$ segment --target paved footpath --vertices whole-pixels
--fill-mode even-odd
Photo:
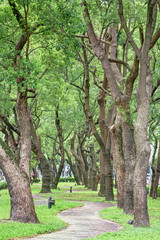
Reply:
[[[83,202],[85,206],[71,209],[60,212],[57,216],[58,217],[62,220],[68,223],[69,225],[68,227],[59,231],[47,234],[39,235],[38,236],[33,238],[29,238],[29,239],[34,240],[77,240],[90,238],[104,233],[107,232],[115,231],[120,230],[121,226],[113,222],[99,218],[99,211],[106,208],[113,206],[112,204],[104,202]]]

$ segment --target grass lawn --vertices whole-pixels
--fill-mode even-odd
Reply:
[[[8,192],[7,190],[1,190],[0,192],[0,240],[11,239],[18,239],[24,237],[31,236],[43,233],[48,233],[63,228],[68,225],[56,217],[57,213],[62,210],[82,205],[83,204],[72,201],[65,201],[66,199],[71,200],[75,200],[79,201],[83,200],[88,201],[105,201],[105,197],[99,197],[96,192],[89,191],[83,186],[77,186],[73,183],[60,183],[58,187],[60,187],[60,190],[52,190],[52,193],[48,194],[39,194],[40,190],[40,184],[32,184],[32,192],[44,198],[48,198],[50,195],[54,200],[55,198],[56,206],[50,209],[46,206],[36,206],[36,211],[41,224],[27,224],[15,222],[5,221],[1,221],[1,220],[9,218],[10,208],[10,202]],[[133,219],[133,216],[128,216],[122,213],[123,211],[114,207],[102,210],[100,213],[100,217],[119,223],[123,228],[117,232],[107,233],[90,239],[97,240],[139,240],[160,239],[160,197],[156,200],[152,200],[151,198],[148,198],[148,202],[151,228],[135,228],[131,225],[127,224],[128,219]],[[74,192],[70,193],[70,188],[71,186]]]
[[[105,219],[108,219],[115,222],[119,223],[119,224],[124,227],[120,230],[116,232],[106,233],[97,237],[90,238],[93,240],[151,240],[155,239],[159,240],[160,238],[160,199],[156,200],[152,200],[150,197],[148,200],[149,209],[150,221],[150,228],[134,228],[133,225],[130,225],[127,223],[129,219],[133,220],[133,216],[129,216],[124,214],[122,210],[115,208],[117,207],[113,207],[100,211],[100,216]]]
[[[10,201],[9,197],[8,190],[1,190],[0,193],[0,240],[13,239],[36,235],[43,233],[47,233],[55,231],[66,227],[67,225],[66,223],[56,217],[56,214],[60,211],[70,208],[71,208],[84,205],[82,203],[72,202],[66,201],[62,199],[57,197],[56,200],[56,206],[55,206],[48,210],[48,206],[36,206],[36,212],[38,216],[38,218],[41,223],[40,224],[36,224],[28,223],[30,224],[15,222],[7,221],[3,221],[3,219],[9,219],[10,213]],[[40,186],[36,185],[38,184],[33,184],[35,185],[32,185],[32,191],[35,195],[36,194],[40,191]],[[42,193],[41,196],[45,196]]]

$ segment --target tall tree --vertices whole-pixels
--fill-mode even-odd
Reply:
[[[145,35],[142,47],[140,51],[132,37],[123,14],[123,4],[121,0],[119,0],[119,14],[121,21],[122,25],[130,42],[140,62],[140,67],[139,84],[137,94],[137,103],[138,107],[137,114],[137,118],[135,126],[135,131],[136,153],[136,164],[134,174],[134,225],[135,227],[144,226],[149,226],[149,220],[147,204],[146,179],[148,165],[149,161],[150,153],[150,146],[147,137],[148,117],[151,98],[152,88],[152,76],[150,68],[150,63],[149,50],[152,48],[159,37],[159,31],[153,35],[155,29],[157,13],[157,5],[158,1],[154,0],[148,1],[147,6],[147,13]]]
[[[133,135],[133,131],[130,125],[132,124],[130,115],[129,110],[129,103],[131,95],[133,88],[133,84],[137,76],[138,72],[138,61],[136,57],[134,63],[132,70],[125,62],[120,60],[116,58],[116,50],[117,46],[116,37],[116,33],[114,27],[112,30],[112,41],[106,43],[111,45],[111,58],[108,58],[108,54],[102,44],[104,40],[100,38],[98,38],[95,32],[89,12],[87,3],[83,0],[84,10],[84,18],[86,22],[87,26],[87,33],[93,50],[96,55],[100,61],[104,70],[104,72],[107,78],[109,87],[111,92],[112,98],[117,106],[121,114],[121,116],[124,120],[126,125],[130,131],[125,131],[125,127],[123,131],[125,133],[123,139],[125,144],[121,144],[122,147],[126,145],[128,140],[131,139],[133,140],[128,142],[132,148],[125,148],[125,152],[124,157],[126,157],[126,164],[132,167],[135,161],[134,148],[133,141],[134,143]],[[130,171],[131,168],[127,167],[128,171],[127,173],[131,177],[126,177],[125,182],[126,180],[126,186],[125,190],[126,194],[126,200],[124,206],[124,211],[127,213],[133,213],[133,172]],[[123,78],[120,72],[116,63],[120,63],[126,66],[131,72],[127,79],[124,89],[123,88],[122,80]],[[119,147],[115,149],[120,150]],[[129,158],[130,155],[133,158]],[[129,160],[132,159],[132,161]],[[130,181],[130,183],[127,182]]]
[[[114,70],[115,65],[109,63],[113,61],[113,59],[109,59],[106,55],[102,44],[104,40],[100,37],[98,38],[94,30],[92,22],[89,14],[87,2],[83,1],[84,16],[87,26],[87,33],[93,50],[100,61],[107,77],[112,96],[113,99],[122,115],[123,140],[124,140],[123,146],[126,170],[129,169],[134,169],[135,161],[135,155],[136,157],[136,165],[134,173],[134,182],[137,181],[134,185],[134,205],[133,204],[133,198],[130,198],[131,194],[133,196],[133,188],[130,190],[130,185],[125,183],[125,190],[128,186],[128,193],[125,195],[126,205],[129,209],[125,208],[128,211],[133,210],[133,206],[134,206],[135,226],[149,226],[149,220],[148,218],[145,181],[150,151],[149,150],[149,145],[147,139],[147,128],[151,88],[152,79],[150,71],[148,54],[150,49],[154,46],[159,36],[159,29],[152,39],[153,32],[155,28],[156,16],[157,1],[149,1],[148,3],[146,25],[146,34],[140,50],[133,39],[123,15],[123,6],[122,1],[119,1],[119,14],[122,26],[124,29],[129,42],[132,46],[135,53],[135,58],[133,67],[130,75],[127,79],[123,93],[116,80],[117,76]],[[134,82],[138,75],[138,67],[140,61],[140,74],[138,94],[138,111],[137,120],[135,126],[135,132],[131,126],[131,119],[129,109],[129,102],[130,100]],[[126,181],[131,179],[132,184],[133,182],[133,172],[129,171],[132,177],[126,177]],[[136,149],[136,155],[135,154],[133,133],[135,133]],[[118,59],[114,59],[116,63],[121,62],[123,65],[128,66],[122,61],[118,61]],[[127,145],[127,142],[130,138],[133,139]],[[143,104],[147,104],[148,108],[144,108]],[[140,169],[140,164],[144,166]],[[133,161],[129,161],[131,157]],[[143,122],[144,118],[146,122]],[[131,205],[132,209],[130,209]]]
[[[18,121],[20,128],[20,158],[18,162],[11,153],[6,147],[1,140],[1,159],[0,164],[2,168],[8,182],[8,186],[11,199],[11,219],[23,222],[39,222],[35,212],[34,207],[33,199],[31,194],[30,185],[30,172],[31,150],[31,130],[29,117],[28,102],[28,90],[25,84],[25,77],[20,73],[21,69],[22,58],[21,53],[23,49],[25,44],[27,44],[26,51],[26,58],[28,61],[28,55],[29,37],[31,33],[28,32],[28,4],[24,5],[24,11],[25,17],[23,17],[17,7],[15,1],[8,1],[10,7],[10,11],[16,19],[18,23],[21,30],[21,35],[15,46],[14,54],[10,54],[12,61],[12,65],[16,73],[17,94],[16,103],[16,107],[18,115]],[[33,31],[37,29],[37,26],[32,29]]]

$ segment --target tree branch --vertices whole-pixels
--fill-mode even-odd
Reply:
[[[154,35],[150,44],[150,49],[153,48],[156,43],[160,37],[160,27]]]
[[[10,123],[7,118],[6,116],[2,115],[0,115],[0,118],[8,128],[12,130],[18,134],[16,135],[20,135],[20,131],[15,127],[11,124]]]
[[[13,13],[15,16],[19,24],[22,29],[25,29],[25,21],[23,17],[17,8],[17,7],[14,0],[8,0],[10,6],[11,6]]]
[[[105,40],[101,38],[97,38],[100,42],[110,45],[111,45],[111,42]],[[85,38],[90,38],[88,36],[82,35],[75,35],[76,37],[84,39]]]
[[[102,65],[105,73],[106,74],[108,79],[109,85],[112,95],[113,100],[118,104],[124,100],[124,102],[126,97],[122,94],[121,90],[118,85],[116,81],[116,79],[107,55],[104,49],[101,45],[95,33],[92,22],[91,21],[89,13],[87,6],[86,0],[83,0],[82,5],[83,7],[84,5],[84,20],[86,21],[87,25],[87,32],[93,49],[96,55],[101,62]]]
[[[46,68],[39,78],[39,79],[43,79],[42,78],[48,70],[48,68]]]
[[[69,84],[77,88],[78,89],[79,89],[84,92],[85,92],[83,88],[73,83],[71,83]]]
[[[123,13],[123,5],[122,0],[119,0],[119,7],[118,11],[121,22],[122,27],[123,27],[128,38],[128,40],[132,46],[135,52],[139,59],[140,59],[140,51],[135,43],[133,39],[130,31],[128,27],[127,26]]]
[[[156,86],[153,88],[151,96],[153,97],[153,96],[155,92],[158,88],[160,85],[160,78],[157,82]]]
[[[132,69],[130,65],[124,61],[116,58],[117,59],[109,58],[108,57],[109,62],[111,62],[118,63],[123,65],[130,71],[132,71]]]

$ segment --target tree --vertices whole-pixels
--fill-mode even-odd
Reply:
[[[90,100],[89,102],[90,96],[89,98],[90,82],[89,65],[92,59],[92,57],[88,60],[84,42],[83,40],[83,45],[82,47],[83,51],[83,55],[84,61],[80,56],[80,60],[82,64],[83,62],[85,81],[85,112],[87,120],[91,128],[93,134],[99,145],[101,150],[100,161],[100,177],[101,175],[100,182],[100,192],[99,194],[106,197],[106,200],[114,200],[113,191],[112,172],[112,168],[111,164],[110,157],[109,150],[107,153],[107,139],[108,141],[108,145],[110,140],[109,139],[107,133],[107,128],[105,125],[106,121],[105,120],[105,108],[104,104],[105,92],[104,95],[101,100],[99,95],[100,114],[99,118],[99,122],[101,133],[101,137],[97,130],[94,122],[92,114],[90,108]],[[107,88],[106,79],[106,78],[104,78],[104,84]],[[100,94],[103,95],[103,93]],[[102,104],[101,102],[102,99]]]
[[[84,16],[87,26],[87,33],[93,50],[100,61],[107,77],[112,97],[116,104],[123,118],[122,126],[124,143],[123,142],[124,157],[126,161],[126,171],[130,166],[134,170],[135,158],[136,157],[136,164],[134,174],[134,214],[135,220],[134,222],[135,226],[149,226],[149,221],[147,209],[146,181],[146,175],[150,151],[149,144],[147,140],[147,130],[149,107],[150,103],[151,89],[152,78],[149,65],[149,59],[148,55],[149,51],[155,44],[159,36],[159,29],[153,37],[153,32],[155,28],[157,1],[149,1],[148,3],[146,25],[146,35],[142,42],[142,48],[139,50],[133,38],[125,20],[123,13],[123,6],[122,1],[119,1],[119,14],[122,26],[124,29],[130,44],[135,52],[135,58],[133,68],[130,75],[127,79],[123,94],[116,80],[116,74],[114,71],[115,65],[110,64],[109,60],[101,43],[103,39],[97,37],[89,14],[87,2],[83,1]],[[138,109],[137,118],[135,126],[135,133],[133,130],[130,125],[130,121],[129,102],[130,100],[134,82],[138,75],[139,68],[138,68],[140,62],[140,73],[138,95],[137,101],[138,103]],[[128,203],[132,201],[131,207],[133,204],[133,196],[131,199],[127,193],[124,200],[127,200],[127,207],[129,207]],[[125,190],[128,185],[128,193],[132,191],[132,197],[133,195],[133,188],[130,188],[129,184],[125,184]],[[133,132],[135,134],[136,150],[136,155],[135,154]],[[127,147],[127,142],[130,138],[133,141],[129,141],[129,145]],[[125,179],[131,179],[131,183],[133,183],[133,177]],[[115,62],[121,62],[116,59],[114,59]],[[133,176],[133,172],[127,172]],[[133,160],[130,161],[131,156]],[[124,64],[128,66],[123,62],[120,63]],[[143,168],[139,167],[143,165]],[[111,58],[110,61],[113,61]]]
[[[39,221],[36,215],[34,208],[34,204],[30,188],[30,172],[31,150],[31,134],[30,119],[28,107],[28,92],[30,92],[26,85],[25,78],[25,73],[22,74],[23,64],[21,53],[26,43],[26,64],[28,60],[29,40],[30,35],[37,29],[39,25],[32,28],[31,32],[28,31],[28,13],[29,7],[28,3],[23,5],[25,17],[23,17],[17,7],[15,1],[8,1],[11,9],[8,10],[17,21],[21,30],[20,37],[14,47],[13,53],[10,52],[9,55],[11,65],[10,66],[13,70],[14,80],[17,87],[16,109],[18,116],[18,120],[20,135],[20,158],[17,160],[11,150],[7,148],[7,147],[1,139],[1,158],[0,165],[4,173],[8,183],[8,186],[11,199],[11,212],[10,217],[12,220],[24,222],[33,222],[38,223]]]
[[[159,30],[153,35],[155,29],[157,12],[157,5],[158,1],[148,1],[145,35],[142,47],[140,50],[135,43],[127,26],[123,13],[123,4],[121,0],[119,0],[119,13],[122,25],[134,50],[140,62],[140,67],[139,84],[137,94],[137,106],[138,104],[137,117],[135,127],[136,156],[136,162],[134,174],[134,225],[135,227],[144,226],[149,226],[149,220],[147,204],[146,179],[148,165],[150,153],[150,146],[147,137],[148,117],[151,98],[152,88],[152,76],[150,68],[150,64],[149,51],[152,48],[159,37]]]
[[[130,170],[130,166],[133,168],[135,160],[134,149],[134,144],[132,144],[134,141],[133,135],[133,131],[130,127],[131,121],[129,110],[129,103],[131,95],[133,88],[133,84],[137,76],[138,72],[138,67],[137,58],[135,57],[134,65],[132,70],[129,68],[131,72],[127,79],[126,84],[124,88],[124,93],[121,91],[122,87],[119,87],[118,82],[122,86],[122,77],[117,65],[114,63],[121,63],[127,66],[123,61],[119,61],[116,57],[116,36],[115,31],[116,30],[112,29],[112,42],[110,43],[111,47],[111,59],[108,58],[108,55],[105,49],[97,37],[95,33],[91,19],[89,13],[86,1],[83,2],[84,10],[84,18],[86,22],[87,26],[87,31],[88,35],[93,51],[100,61],[104,70],[105,75],[106,75],[112,96],[112,98],[117,106],[120,113],[121,113],[121,117],[126,125],[126,126],[123,130],[124,136],[123,141],[124,139],[124,146],[126,145],[129,139],[133,139],[129,141],[130,148],[125,148],[124,158],[126,156],[126,164],[128,164],[126,177],[125,179],[126,183],[126,187],[124,193],[126,195],[124,205],[124,211],[129,213],[133,213],[133,174]],[[124,151],[118,147],[115,149]],[[132,156],[133,157],[129,157],[129,155]],[[132,159],[132,161],[129,160]]]

